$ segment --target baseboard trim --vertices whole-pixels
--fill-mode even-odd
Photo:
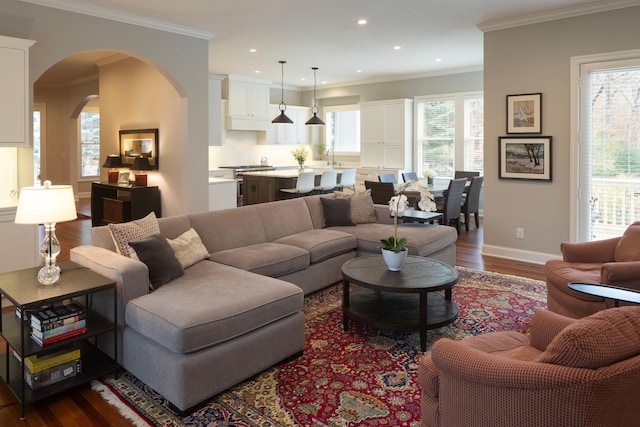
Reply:
[[[482,250],[482,255],[492,256],[500,258],[510,259],[514,260],[543,265],[547,261],[553,259],[562,259],[559,255],[530,251],[511,248],[491,245],[483,245]]]

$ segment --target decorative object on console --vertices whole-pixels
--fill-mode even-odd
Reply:
[[[141,173],[141,171],[153,170],[149,163],[149,159],[141,156],[136,158],[130,168],[135,171],[140,171],[135,174],[135,185],[145,187],[147,186],[147,173]]]
[[[300,171],[304,171],[304,163],[309,153],[308,152],[306,148],[307,147],[301,146],[291,151],[292,154],[294,158],[298,163]]]
[[[312,110],[313,116],[304,124],[308,125],[312,125],[321,126],[325,125],[325,122],[321,120],[321,118],[317,115],[319,110],[317,105],[316,88],[317,83],[316,78],[316,74],[319,67],[311,67],[314,72],[314,94]]]
[[[159,154],[159,133],[158,129],[143,129],[139,130],[119,130],[120,150],[120,154],[123,167],[131,166],[137,158],[142,157],[147,158],[152,170],[157,170],[159,167],[158,152]]]
[[[20,192],[15,220],[16,224],[45,224],[45,237],[40,247],[40,251],[45,261],[45,265],[39,271],[37,276],[40,283],[44,285],[56,283],[60,276],[60,269],[56,263],[56,259],[60,252],[60,244],[55,234],[55,226],[57,222],[69,221],[77,218],[73,188],[69,185],[53,185],[47,179],[43,186],[23,187]]]
[[[108,183],[117,183],[119,178],[119,172],[115,169],[122,167],[122,162],[120,156],[115,154],[112,154],[107,156],[105,163],[104,162],[103,167],[112,169],[108,173]]]
[[[283,80],[284,72],[284,64],[287,62],[282,60],[278,62],[281,64],[282,71],[281,78],[281,101],[279,105],[279,109],[280,113],[276,118],[272,120],[272,123],[277,124],[293,124],[293,122],[285,113],[286,109],[286,105],[284,102],[284,84]]]

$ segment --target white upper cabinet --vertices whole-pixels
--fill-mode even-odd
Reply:
[[[309,127],[305,125],[306,121],[311,117],[311,108],[302,106],[287,106],[285,113],[294,123],[292,124],[273,124],[269,119],[269,125],[266,132],[265,142],[268,144],[274,144],[289,145],[300,144],[304,145],[309,143]],[[279,105],[272,104],[269,108],[269,117],[274,118],[280,114]]]
[[[270,81],[245,77],[229,75],[224,81],[222,97],[227,99],[226,126],[227,130],[241,130],[266,131],[267,127],[271,120],[269,116]]]
[[[360,103],[361,131],[361,166],[365,167],[389,169],[412,169],[412,111],[413,101],[408,99],[368,102]]]
[[[30,129],[31,125],[29,95],[29,69],[28,65],[29,57],[28,50],[36,41],[0,36],[0,146],[30,146]]]

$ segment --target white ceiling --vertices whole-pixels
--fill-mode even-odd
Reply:
[[[313,85],[313,67],[318,67],[318,84],[338,85],[347,83],[392,80],[481,69],[483,61],[483,30],[501,28],[631,6],[640,4],[639,0],[461,0],[183,0],[22,0],[29,2],[210,39],[209,71],[218,74],[233,74],[263,78],[279,84],[281,79],[281,67],[278,61],[285,60],[284,81],[286,86],[309,87]],[[62,63],[57,76],[54,69],[47,77],[53,84],[56,79],[69,79],[91,70],[97,59],[95,55],[87,58],[75,57],[73,63]],[[369,21],[364,27],[356,23],[361,17]]]

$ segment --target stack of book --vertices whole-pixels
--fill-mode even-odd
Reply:
[[[32,314],[31,317],[31,335],[32,339],[42,346],[45,346],[86,332],[86,311],[82,306],[76,303],[51,307]]]
[[[25,380],[30,387],[35,390],[75,376],[81,372],[81,353],[79,348],[70,348],[51,354],[44,356],[30,356],[25,359],[25,367],[24,374]]]

